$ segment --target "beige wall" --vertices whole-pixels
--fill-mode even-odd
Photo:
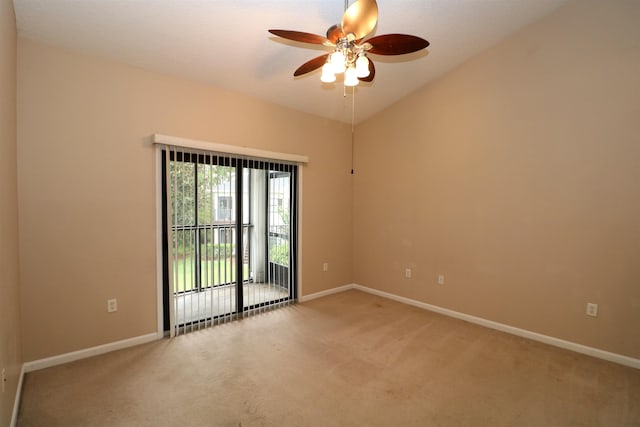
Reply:
[[[354,278],[356,283],[488,319],[632,357],[640,358],[640,97],[640,1],[581,1],[571,2],[356,128],[354,196]],[[586,302],[599,303],[600,313],[596,319],[585,316]],[[413,268],[413,279],[404,279],[404,268]],[[446,285],[437,285],[437,274],[445,274]]]
[[[601,2],[574,1],[356,128],[356,174],[351,188],[349,127],[219,89],[24,40],[18,42],[18,151],[23,359],[33,360],[156,331],[155,186],[154,156],[148,136],[159,133],[308,155],[312,161],[303,170],[302,263],[304,295],[353,282],[496,321],[634,357],[640,357],[640,343],[636,331],[640,318],[640,148],[640,104],[639,3],[632,1]],[[17,282],[14,226],[6,228],[11,239],[5,240],[5,214],[15,226],[16,210],[5,209],[15,195],[14,129],[2,126],[9,131],[8,145],[2,133],[2,195],[3,257],[3,285]],[[2,120],[11,120],[11,101],[6,103],[4,65],[15,53],[15,25],[2,25],[2,108]],[[583,315],[586,301],[600,303],[600,316],[594,320]],[[17,305],[2,296],[2,316],[17,316]],[[119,299],[119,312],[106,314],[106,298]],[[2,20],[13,19],[10,2],[3,1]],[[3,339],[15,340],[15,328],[1,330]],[[435,284],[438,273],[446,276],[445,286]],[[404,279],[404,268],[413,268],[413,279]],[[323,261],[331,263],[330,272],[320,272]],[[13,301],[17,300],[17,286],[9,286]]]
[[[204,85],[148,72],[98,58],[77,54],[22,39],[18,43],[18,76],[19,188],[23,339],[24,360],[33,360],[149,333],[156,331],[156,216],[154,154],[149,135],[158,133],[310,156],[310,163],[303,168],[302,229],[302,277],[303,295],[351,283],[351,192],[349,130],[347,126]],[[106,299],[117,298],[119,311],[113,315],[106,312]],[[322,274],[321,267],[325,259],[332,264],[329,272]]]
[[[21,366],[19,296],[17,182],[16,141],[16,33],[15,18],[12,0],[0,0],[0,369],[6,369],[7,377],[5,392],[0,394],[0,425],[4,426],[9,425]]]

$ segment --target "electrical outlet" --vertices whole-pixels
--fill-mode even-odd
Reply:
[[[4,394],[5,390],[5,385],[7,381],[6,374],[6,369],[4,368],[2,368],[1,380],[2,384],[2,391]]]
[[[329,268],[329,266],[328,262],[324,262],[323,264],[323,268],[322,266],[324,272],[327,272]]]
[[[597,317],[598,313],[598,304],[592,303],[587,303],[586,308],[586,315],[589,316],[593,317]]]
[[[443,285],[445,284],[445,276],[443,275],[439,275],[437,281],[438,284]]]
[[[115,312],[118,310],[117,303],[117,299],[109,299],[107,302],[107,312],[112,313],[110,312]]]
[[[412,270],[410,268],[406,268],[405,271],[405,277],[407,278],[411,278],[412,276]]]

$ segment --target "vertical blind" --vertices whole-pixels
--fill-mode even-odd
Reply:
[[[165,329],[169,330],[171,336],[215,325],[292,303],[296,299],[297,166],[293,164],[166,145],[163,151],[163,195],[165,310]]]

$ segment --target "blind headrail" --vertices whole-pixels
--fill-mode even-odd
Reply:
[[[177,146],[185,148],[189,148],[236,155],[273,160],[277,160],[304,164],[309,162],[308,156],[295,154],[275,152],[271,151],[252,148],[191,139],[165,135],[159,134],[153,134],[153,143],[171,146]]]

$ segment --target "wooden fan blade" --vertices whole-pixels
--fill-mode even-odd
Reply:
[[[337,24],[332,26],[327,30],[327,39],[334,44],[339,40],[337,39],[343,38],[344,34],[341,29],[340,25]]]
[[[283,38],[299,42],[314,44],[332,44],[327,38],[317,35],[309,33],[289,30],[271,29],[267,31],[271,32],[270,33]]]
[[[372,82],[375,76],[375,67],[373,62],[369,57],[369,64],[368,66],[369,70],[369,74],[368,76],[363,78],[359,78],[359,80],[365,82]]]
[[[377,23],[378,11],[378,7],[375,0],[357,0],[345,11],[341,23],[341,27],[344,34],[346,35],[350,33],[354,34],[355,39],[361,39],[371,32],[375,27]]]
[[[365,41],[373,46],[367,51],[370,53],[384,55],[398,55],[410,53],[426,48],[430,44],[428,41],[416,36],[400,34],[388,34],[386,35],[376,36]]]
[[[294,72],[294,76],[299,76],[308,73],[317,69],[323,66],[326,62],[329,54],[325,54],[308,61],[302,65]]]

